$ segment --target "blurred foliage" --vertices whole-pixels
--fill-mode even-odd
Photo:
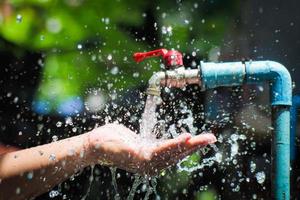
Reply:
[[[169,48],[175,48],[186,53],[196,52],[198,56],[207,56],[210,49],[220,45],[226,27],[229,22],[231,14],[237,6],[236,0],[192,1],[148,1],[114,0],[87,1],[83,0],[4,0],[0,5],[0,33],[1,37],[23,49],[43,53],[43,59],[40,63],[44,68],[42,81],[36,97],[50,102],[54,107],[67,97],[72,96],[85,96],[86,89],[90,87],[99,87],[108,95],[117,92],[113,90],[122,90],[133,87],[142,83],[146,83],[153,71],[159,70],[159,61],[152,59],[140,65],[135,64],[131,58],[132,54],[137,51],[143,51],[162,47]],[[152,17],[155,23],[147,24]]]
[[[199,165],[200,160],[201,158],[199,154],[197,153],[199,152],[196,152],[185,158],[185,160],[184,160],[179,164],[183,166],[181,167],[185,167],[189,168],[194,167],[198,165]]]
[[[215,191],[210,189],[206,191],[198,191],[196,194],[196,196],[195,200],[213,200],[217,199],[216,197],[217,195]]]

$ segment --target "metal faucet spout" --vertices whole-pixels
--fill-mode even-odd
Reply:
[[[179,88],[183,88],[187,85],[196,84],[200,85],[202,83],[201,82],[198,69],[184,69],[184,67],[182,67],[172,70],[170,70],[157,72],[153,74],[149,81],[149,85],[147,90],[147,94],[151,95],[160,96],[160,93],[161,87]]]

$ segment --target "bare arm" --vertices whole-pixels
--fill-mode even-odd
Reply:
[[[109,164],[128,171],[143,174],[156,174],[160,170],[176,163],[181,159],[205,145],[213,143],[217,140],[212,134],[203,134],[193,137],[189,134],[185,133],[174,139],[164,140],[160,140],[153,138],[143,138],[122,125],[114,124],[109,124],[84,134],[37,147],[4,154],[0,158],[0,199],[22,199],[31,198],[50,190],[54,186],[62,182],[76,172],[91,164]]]
[[[1,180],[0,187],[0,199],[23,199],[36,196],[46,192],[75,173],[88,165],[86,147],[87,143],[87,133],[79,136],[73,137],[48,144],[5,154],[0,157],[0,176]]]

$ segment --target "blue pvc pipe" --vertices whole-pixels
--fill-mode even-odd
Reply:
[[[291,145],[290,152],[291,150],[291,159],[293,162],[296,158],[296,146],[295,141],[296,137],[297,119],[297,110],[299,109],[300,105],[300,95],[295,95],[292,100],[291,115],[291,130],[290,128],[291,133],[291,137],[290,141]]]
[[[292,84],[290,75],[287,69],[279,63],[271,61],[255,61],[243,63],[241,62],[227,63],[206,63],[202,62],[200,66],[200,75],[202,82],[202,89],[206,89],[224,86],[232,86],[246,84],[253,84],[263,82],[270,82],[270,97],[272,108],[272,122],[274,130],[273,136],[272,153],[273,160],[272,165],[272,199],[285,200],[290,199],[290,107],[292,104]]]
[[[274,129],[274,133],[272,136],[272,178],[275,180],[272,180],[272,192],[273,198],[278,199],[290,199],[290,134],[281,134],[290,129],[290,106],[273,106],[272,111],[272,125]]]

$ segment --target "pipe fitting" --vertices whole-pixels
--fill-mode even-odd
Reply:
[[[149,85],[147,90],[147,94],[158,96],[160,95],[160,91],[161,87],[170,87],[181,88],[187,85],[192,84],[200,84],[199,70],[197,69],[185,69],[181,67],[174,70],[168,70],[164,72],[161,71],[153,74],[149,81]]]
[[[246,70],[246,83],[255,83],[259,82],[266,81],[270,82],[270,90],[271,104],[272,106],[281,105],[292,106],[292,83],[290,74],[288,70],[281,64],[277,62],[271,61],[257,61],[253,62],[249,61],[250,62],[245,62]]]

